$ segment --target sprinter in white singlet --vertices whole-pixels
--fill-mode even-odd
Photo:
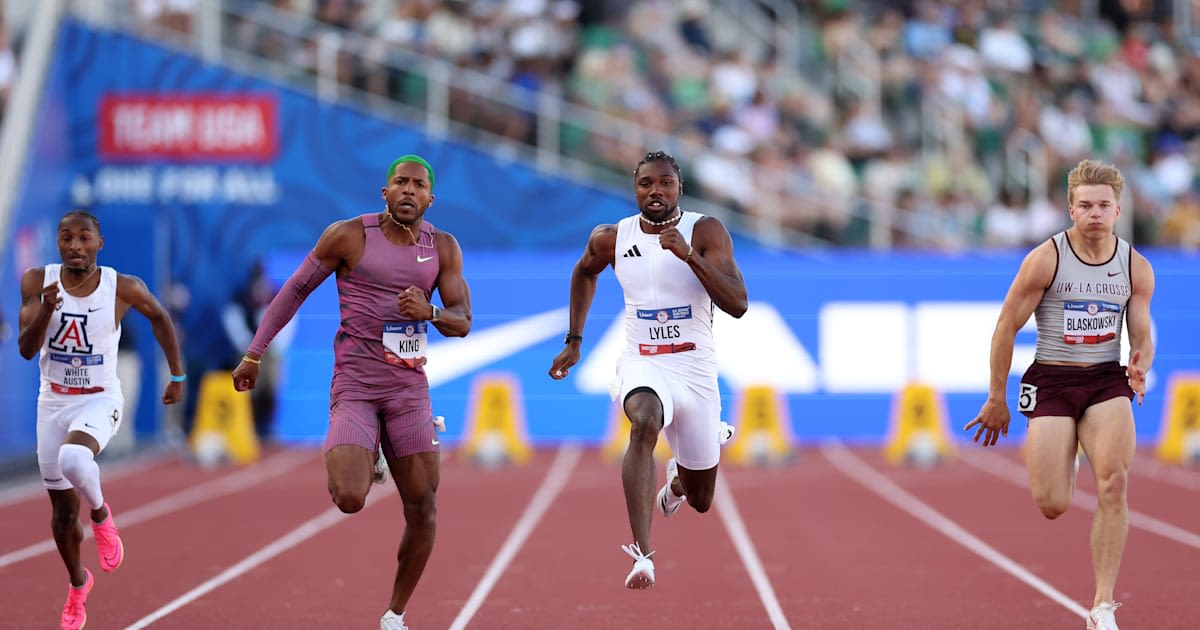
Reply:
[[[167,360],[171,373],[162,398],[165,405],[180,401],[186,377],[173,324],[166,310],[139,278],[97,265],[96,258],[104,243],[97,217],[76,209],[59,220],[57,243],[62,263],[27,269],[22,276],[19,345],[20,354],[27,360],[39,355],[40,379],[36,428],[38,464],[52,504],[51,528],[56,545],[69,574],[69,588],[59,627],[74,630],[86,623],[86,601],[95,579],[79,557],[83,531],[78,520],[81,498],[87,505],[101,568],[108,573],[122,565],[125,547],[102,491],[96,458],[122,426],[123,396],[116,365],[122,320],[130,307],[149,319],[155,336]]]
[[[1033,249],[1025,258],[1003,304],[991,345],[989,396],[978,416],[964,427],[975,430],[974,440],[990,447],[1007,431],[1010,418],[1006,394],[1016,334],[1033,314],[1037,323],[1036,357],[1021,380],[1017,409],[1029,418],[1025,457],[1032,496],[1043,516],[1054,520],[1070,506],[1077,469],[1077,449],[1082,446],[1095,477],[1098,502],[1090,537],[1096,591],[1086,625],[1089,630],[1116,630],[1114,588],[1128,532],[1127,479],[1136,444],[1131,398],[1142,401],[1154,352],[1149,304],[1156,284],[1150,262],[1114,233],[1124,179],[1116,167],[1091,160],[1081,161],[1068,175],[1069,212],[1074,225]],[[1126,368],[1120,365],[1121,336],[1127,329],[1131,349]]]
[[[626,346],[617,364],[617,380],[613,389],[631,423],[629,444],[622,465],[622,480],[634,543],[622,547],[635,563],[624,583],[629,589],[651,588],[655,580],[650,539],[652,511],[656,507],[663,516],[671,516],[685,501],[700,513],[707,512],[713,499],[721,439],[720,401],[712,328],[714,306],[738,318],[747,310],[747,289],[733,255],[732,238],[718,219],[682,210],[677,204],[683,186],[676,160],[662,151],[647,154],[634,171],[635,199],[640,212],[615,224],[596,226],[572,275],[566,347],[554,358],[549,374],[555,380],[564,379],[580,357],[581,335],[600,273],[611,264],[624,291]],[[654,447],[662,430],[675,456],[667,463],[666,482],[655,497]]]

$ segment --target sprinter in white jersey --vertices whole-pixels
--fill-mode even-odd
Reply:
[[[26,270],[21,281],[22,304],[19,316],[19,347],[22,357],[31,359],[40,352],[40,383],[36,430],[39,467],[52,504],[52,533],[69,575],[69,591],[60,622],[64,630],[80,629],[86,621],[86,600],[95,580],[79,555],[83,532],[79,522],[80,496],[87,502],[101,568],[108,573],[118,568],[124,559],[123,543],[101,489],[99,469],[95,459],[122,425],[123,398],[116,365],[122,318],[131,306],[151,321],[156,338],[166,357],[172,375],[162,398],[165,405],[180,401],[185,376],[173,325],[165,310],[140,279],[97,265],[96,256],[103,243],[98,219],[89,213],[77,210],[67,213],[58,224],[57,241],[62,263]]]
[[[990,447],[1007,431],[1010,415],[1005,396],[1016,334],[1032,314],[1037,316],[1037,341],[1035,359],[1022,378],[1017,409],[1029,418],[1026,455],[1027,471],[1034,501],[1045,518],[1055,519],[1067,511],[1075,485],[1077,444],[1083,448],[1095,477],[1098,501],[1090,536],[1096,590],[1087,623],[1088,630],[1117,630],[1113,592],[1128,532],[1126,480],[1136,444],[1131,399],[1143,400],[1155,346],[1151,337],[1150,303],[1156,281],[1150,263],[1114,232],[1124,180],[1117,168],[1091,160],[1080,162],[1068,175],[1069,212],[1074,225],[1033,249],[1025,258],[1004,302],[992,341],[989,396],[980,413],[965,429],[976,427],[974,440]],[[1122,330],[1129,332],[1130,352],[1127,368],[1120,365]]]
[[[549,375],[556,380],[565,378],[580,358],[581,335],[600,272],[612,265],[625,295],[626,347],[617,364],[617,383],[614,389],[631,424],[630,440],[622,465],[622,480],[634,543],[622,547],[635,561],[624,583],[629,589],[651,588],[655,579],[650,538],[652,512],[655,505],[663,516],[671,516],[685,500],[698,512],[706,512],[711,505],[716,481],[722,425],[712,327],[714,306],[738,318],[747,310],[747,289],[733,255],[732,238],[718,219],[682,210],[677,204],[683,188],[680,170],[673,157],[661,151],[647,154],[634,171],[635,199],[640,212],[614,225],[600,225],[593,230],[583,255],[574,268],[570,289],[569,326],[564,349],[554,358]],[[675,455],[667,464],[666,482],[656,496],[653,452],[661,429]]]

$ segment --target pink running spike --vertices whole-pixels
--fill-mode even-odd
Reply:
[[[93,574],[85,568],[85,583],[80,587],[70,586],[67,600],[64,607],[61,619],[61,630],[78,630],[84,627],[87,618],[85,606],[88,595],[94,584]]]
[[[91,524],[96,543],[101,568],[106,572],[112,572],[122,564],[124,557],[124,547],[118,530],[114,522],[111,508],[105,503],[108,514],[103,522]]]

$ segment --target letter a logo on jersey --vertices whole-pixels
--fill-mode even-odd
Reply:
[[[86,354],[92,354],[92,344],[88,341],[85,324],[87,316],[64,313],[61,317],[61,325],[51,338],[48,345],[53,350],[63,352],[72,352]]]

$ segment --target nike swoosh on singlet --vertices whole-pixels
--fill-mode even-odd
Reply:
[[[422,263],[430,260],[434,257],[432,256],[424,257],[418,256],[417,258],[417,262]]]
[[[1106,275],[1108,275],[1108,277],[1113,277],[1121,274],[1121,272],[1110,272]]]

